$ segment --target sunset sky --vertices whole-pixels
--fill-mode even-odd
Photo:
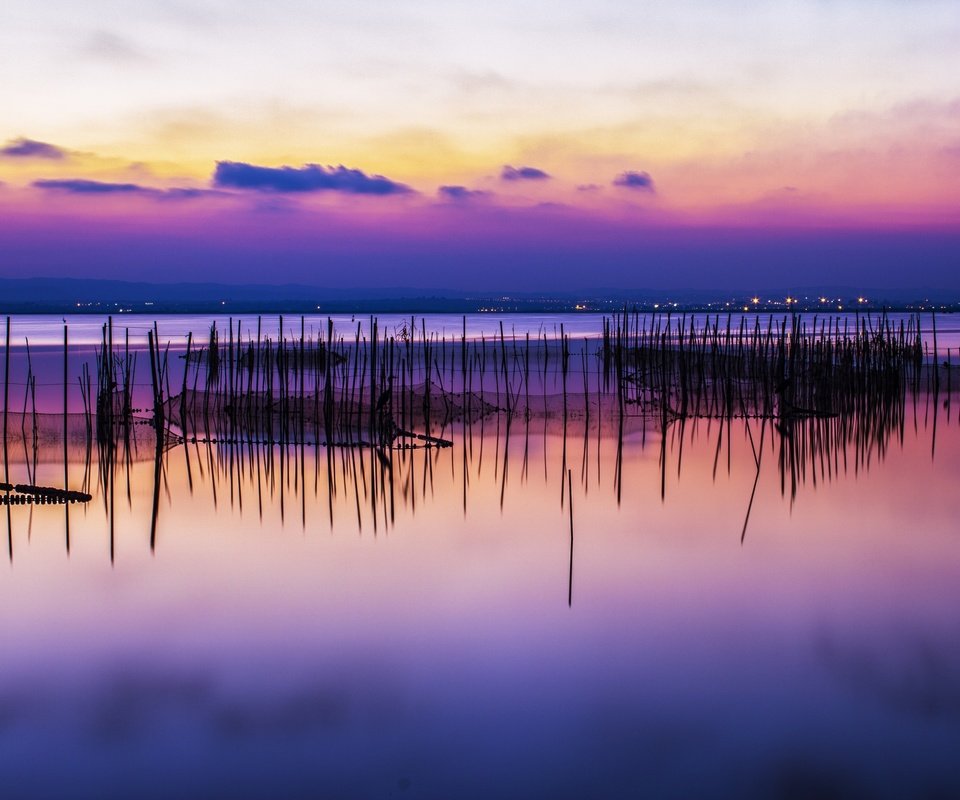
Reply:
[[[613,0],[442,1],[292,0],[235,3],[222,0],[47,0],[6,0],[0,7],[0,276],[59,276],[312,283],[317,285],[524,289],[837,285],[960,289],[960,5],[954,0],[682,0],[666,3]]]

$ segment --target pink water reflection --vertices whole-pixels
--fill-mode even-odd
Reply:
[[[129,476],[120,468],[114,488],[114,563],[109,558],[109,503],[92,475],[93,502],[71,508],[71,550],[65,554],[63,507],[12,508],[12,561],[0,577],[0,763],[23,794],[56,794],[73,785],[89,796],[200,794],[371,797],[534,796],[787,797],[798,786],[841,795],[895,796],[958,786],[953,756],[960,739],[960,632],[951,600],[960,574],[956,487],[960,461],[956,408],[939,411],[934,452],[931,400],[920,398],[916,422],[856,466],[856,447],[830,454],[840,474],[808,470],[795,495],[781,492],[777,437],[768,429],[756,496],[743,544],[740,538],[757,464],[742,421],[734,421],[717,448],[718,421],[669,429],[663,470],[660,433],[635,426],[624,444],[620,503],[615,482],[616,440],[572,422],[566,436],[539,420],[500,427],[489,421],[447,449],[396,453],[392,489],[370,452],[334,452],[335,494],[330,502],[327,452],[290,450],[281,477],[279,452],[174,447],[164,458],[155,549],[149,548],[155,467],[151,458],[133,462]],[[568,606],[569,510],[560,502],[565,468],[572,471],[575,528],[572,607]],[[72,464],[71,481],[82,482],[83,464]]]

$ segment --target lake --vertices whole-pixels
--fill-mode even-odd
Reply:
[[[102,341],[102,319],[70,317],[67,439],[56,437],[62,425],[63,321],[45,316],[13,319],[8,483],[85,491],[90,500],[5,505],[0,569],[0,773],[5,797],[902,798],[960,796],[960,622],[954,607],[960,582],[960,426],[954,356],[960,329],[952,318],[937,319],[938,351],[925,354],[928,377],[853,414],[653,414],[640,402],[613,418],[594,349],[604,331],[601,318],[584,315],[428,318],[425,329],[449,338],[451,354],[468,338],[476,348],[492,343],[481,411],[427,411],[425,428],[418,404],[468,385],[445,354],[405,427],[425,430],[443,444],[404,437],[376,446],[323,433],[318,419],[302,436],[283,437],[281,424],[255,425],[256,436],[230,416],[230,433],[198,428],[199,405],[192,407],[190,427],[161,436],[139,411],[137,424],[104,456],[104,444],[84,433],[81,379],[85,363],[96,376],[94,347]],[[188,359],[179,359],[187,333],[207,338],[212,318],[174,317],[156,321],[162,347],[171,341],[168,418]],[[153,320],[130,322],[137,405],[150,406],[146,334]],[[513,381],[529,331],[534,345],[533,400],[510,408]],[[575,341],[568,385],[553,348],[561,326]],[[323,382],[307,370],[299,383],[308,406]],[[380,318],[377,329],[393,336],[409,317]],[[334,326],[354,342],[356,320],[337,318]],[[239,319],[243,338],[257,335],[255,316]],[[327,318],[305,319],[306,333],[326,331]],[[284,335],[300,336],[300,317],[284,321]],[[931,383],[928,364],[952,359]],[[115,343],[129,320],[114,318]]]

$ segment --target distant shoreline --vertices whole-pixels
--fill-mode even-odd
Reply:
[[[586,303],[557,303],[517,302],[492,305],[457,299],[426,301],[387,302],[358,300],[316,304],[293,301],[200,303],[84,303],[80,305],[68,303],[6,303],[0,298],[0,316],[96,316],[245,315],[365,315],[426,314],[475,315],[561,314],[568,315],[613,314],[627,311],[647,314],[668,313],[778,315],[796,313],[812,314],[889,313],[928,313],[947,314],[960,313],[960,302],[902,303],[852,303],[826,304],[756,305],[720,302],[708,303],[652,303],[648,301],[597,301]]]
[[[890,290],[840,286],[785,287],[748,291],[741,289],[615,289],[607,288],[532,291],[465,291],[446,288],[426,289],[395,287],[338,289],[296,285],[233,285],[209,283],[165,284],[76,278],[0,278],[0,315],[50,314],[155,314],[437,314],[592,313],[611,314],[626,309],[643,312],[734,313],[740,312],[773,313],[796,312],[823,313],[870,311],[950,313],[960,311],[960,294],[924,288]]]

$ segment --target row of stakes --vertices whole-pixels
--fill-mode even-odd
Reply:
[[[0,482],[0,492],[5,493],[0,496],[0,505],[28,505],[32,504],[45,505],[59,505],[91,502],[92,495],[83,492],[61,489],[53,487],[45,487],[22,484],[13,485],[8,483]]]

